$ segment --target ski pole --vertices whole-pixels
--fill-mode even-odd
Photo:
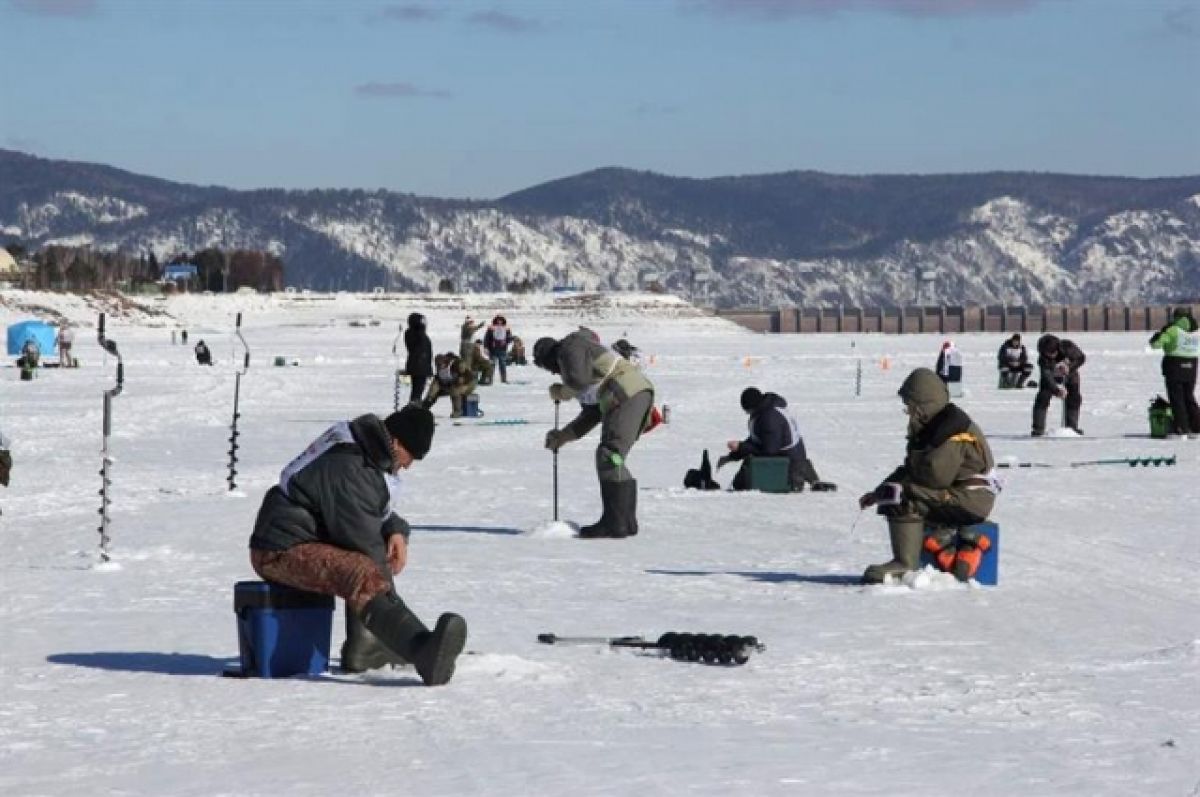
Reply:
[[[558,498],[558,458],[559,460],[558,448],[556,447],[553,453],[553,520],[557,523],[559,519]],[[555,407],[554,430],[556,434],[559,429],[559,419],[560,401],[556,400],[554,404]]]

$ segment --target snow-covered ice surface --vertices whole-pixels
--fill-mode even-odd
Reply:
[[[14,480],[0,498],[0,793],[7,795],[652,794],[1190,795],[1200,790],[1200,551],[1194,527],[1200,442],[1147,439],[1147,403],[1161,388],[1157,362],[1141,333],[1072,335],[1085,349],[1083,438],[1028,439],[1032,390],[998,392],[992,363],[1000,335],[956,336],[966,356],[964,406],[988,431],[997,458],[1062,466],[1011,470],[993,518],[1002,525],[999,587],[979,589],[928,572],[890,586],[859,587],[861,569],[889,557],[884,522],[854,502],[900,460],[905,420],[894,390],[912,367],[933,364],[941,338],[930,336],[764,336],[645,297],[599,306],[584,319],[608,341],[626,334],[641,349],[672,420],[640,441],[629,463],[640,483],[640,536],[626,541],[580,541],[553,523],[551,457],[540,444],[553,419],[546,373],[514,367],[514,384],[482,388],[486,419],[526,418],[528,425],[453,426],[443,401],[433,451],[406,476],[405,513],[416,529],[400,592],[427,622],[451,609],[470,622],[469,650],[447,688],[424,689],[409,669],[286,681],[219,678],[237,654],[231,586],[252,577],[245,546],[260,498],[284,464],[332,421],[392,409],[395,323],[414,309],[429,308],[435,350],[454,350],[464,309],[483,319],[500,309],[524,340],[571,331],[575,318],[544,296],[466,300],[193,296],[157,303],[213,348],[216,367],[197,367],[188,348],[172,344],[167,315],[113,315],[107,324],[126,361],[126,389],[113,403],[112,568],[96,568],[102,394],[114,372],[86,327],[77,336],[78,371],[46,370],[32,384],[1,368],[0,425],[13,440]],[[797,411],[813,462],[838,493],[782,496],[683,491],[683,472],[745,430],[737,394],[750,383],[785,395]],[[668,630],[756,634],[768,647],[740,669],[692,665],[608,648],[540,645],[536,634],[656,636]],[[589,523],[600,510],[593,470],[594,435],[560,453],[561,519]],[[241,383],[240,457],[235,494],[225,484],[235,368],[232,319],[240,310],[254,362]],[[24,319],[15,306],[35,304],[94,325],[95,311],[76,298],[4,292],[0,321]],[[1175,453],[1175,468],[1067,467],[1073,461]],[[863,395],[854,396],[856,366],[862,361]],[[275,355],[300,365],[273,368]]]

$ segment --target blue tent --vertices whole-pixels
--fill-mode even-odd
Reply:
[[[46,322],[38,320],[27,320],[10,325],[7,330],[7,351],[9,356],[20,356],[22,347],[31,336],[37,343],[43,358],[57,355],[57,328]]]

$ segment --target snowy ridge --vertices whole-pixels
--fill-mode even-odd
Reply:
[[[962,304],[1139,303],[1168,302],[1200,296],[1200,193],[1190,192],[1194,178],[1177,178],[1180,189],[1154,188],[1155,182],[1110,180],[1085,191],[1068,175],[1002,175],[937,203],[948,188],[936,178],[913,178],[914,201],[926,202],[906,228],[905,198],[864,182],[859,193],[830,209],[794,210],[764,219],[776,205],[773,194],[739,193],[755,205],[740,215],[716,204],[718,197],[690,184],[689,192],[674,194],[663,177],[640,194],[628,175],[603,173],[599,192],[559,202],[580,212],[555,211],[554,195],[529,206],[510,198],[490,203],[427,199],[384,191],[233,191],[153,184],[155,202],[130,199],[138,190],[57,189],[38,201],[6,199],[0,185],[0,234],[34,245],[53,243],[154,252],[160,260],[209,247],[266,249],[283,258],[287,284],[315,289],[436,290],[445,280],[461,291],[499,291],[526,281],[537,290],[569,285],[588,290],[625,290],[642,287],[652,276],[669,291],[715,306]],[[816,226],[788,236],[788,229],[807,220]],[[1122,204],[1123,190],[1138,195]]]

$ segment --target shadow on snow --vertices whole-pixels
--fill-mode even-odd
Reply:
[[[761,571],[730,571],[647,569],[647,573],[657,575],[686,576],[703,576],[726,575],[738,576],[754,581],[769,583],[807,583],[838,586],[861,585],[862,577],[857,574],[808,574],[785,572]]]
[[[237,664],[238,658],[221,658],[198,654],[146,652],[114,652],[70,653],[53,654],[47,657],[48,662],[96,669],[144,673],[157,673],[169,675],[205,676],[220,675],[228,665]]]

